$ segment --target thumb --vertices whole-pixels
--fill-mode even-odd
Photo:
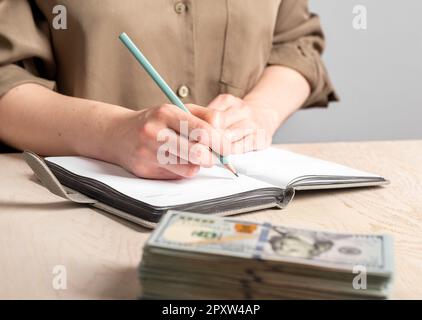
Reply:
[[[212,100],[208,106],[208,108],[217,110],[222,111],[224,111],[231,107],[241,106],[243,103],[242,99],[241,99],[230,94],[220,94],[213,101]]]

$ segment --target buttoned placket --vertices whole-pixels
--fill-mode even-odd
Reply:
[[[176,91],[179,97],[186,103],[195,101],[195,37],[194,14],[194,1],[188,0],[179,0],[174,3],[174,8],[175,14],[179,15],[180,21],[179,27],[181,28],[181,47],[183,50],[181,56],[183,60],[182,64],[184,67],[178,79],[179,83]]]

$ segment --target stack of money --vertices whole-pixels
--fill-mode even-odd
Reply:
[[[142,261],[139,268],[143,298],[176,299],[351,299],[388,298],[391,286],[393,270],[391,237],[384,235],[361,235],[332,233],[241,221],[198,214],[171,211],[162,220],[145,245]]]

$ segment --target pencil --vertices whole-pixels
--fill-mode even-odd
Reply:
[[[188,109],[174,92],[168,85],[148,60],[125,32],[120,34],[119,38],[136,59],[159,87],[171,102],[185,112],[190,113],[189,109]],[[234,174],[238,177],[237,171],[234,167],[230,162],[228,158],[218,154],[213,151],[218,157],[223,166]]]

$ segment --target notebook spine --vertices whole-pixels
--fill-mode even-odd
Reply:
[[[291,187],[286,187],[281,194],[280,197],[277,198],[277,208],[278,206],[281,210],[282,209],[286,208],[293,199],[295,195],[295,189]]]

